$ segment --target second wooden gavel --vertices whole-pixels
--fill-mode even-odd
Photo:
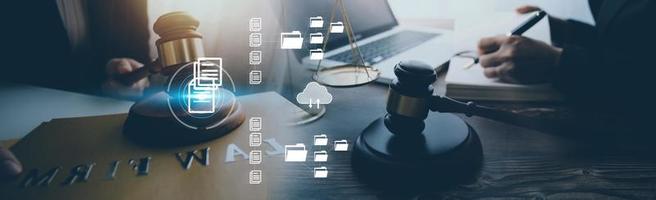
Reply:
[[[152,62],[146,64],[142,67],[129,73],[117,75],[116,79],[126,85],[130,85],[154,73],[161,73],[168,76],[181,66],[187,63],[195,61],[196,59],[205,55],[202,43],[202,35],[196,31],[199,24],[199,20],[184,12],[172,12],[160,16],[153,25],[154,32],[160,36],[156,43],[159,57]]]

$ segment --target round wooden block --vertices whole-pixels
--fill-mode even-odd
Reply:
[[[431,113],[426,122],[426,126],[421,134],[395,134],[389,131],[382,117],[371,123],[357,139],[354,145],[352,160],[352,166],[357,175],[364,181],[376,186],[398,190],[418,190],[427,187],[442,187],[474,180],[478,173],[482,164],[482,147],[476,132],[464,121],[453,114],[437,113]]]
[[[245,118],[243,111],[236,97],[228,90],[221,89],[217,92],[227,101],[227,105],[233,106],[220,106],[214,115],[203,121],[211,121],[212,125],[204,126],[190,127],[180,122],[176,117],[183,120],[191,116],[183,111],[176,111],[176,116],[173,115],[167,101],[169,97],[167,93],[161,92],[135,103],[130,109],[128,116],[123,127],[123,132],[126,137],[142,145],[160,147],[180,146],[194,144],[217,138],[227,134],[241,125]]]

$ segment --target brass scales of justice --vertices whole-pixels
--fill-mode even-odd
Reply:
[[[313,79],[318,82],[324,85],[334,87],[353,87],[363,85],[371,82],[379,78],[380,72],[367,64],[362,56],[352,29],[348,14],[342,0],[337,0],[331,12],[330,22],[333,22],[338,8],[342,15],[344,26],[344,30],[348,39],[351,51],[352,63],[339,66],[327,67],[321,67],[322,60],[319,59]],[[322,48],[325,50],[330,37],[330,33],[332,28],[332,24],[330,24]]]
[[[313,76],[314,80],[322,85],[333,87],[355,87],[367,84],[376,80],[380,74],[379,70],[375,69],[367,64],[363,58],[359,48],[345,7],[342,0],[336,0],[331,12],[330,22],[334,22],[338,8],[342,15],[344,27],[351,51],[352,63],[336,66],[321,66],[323,60],[319,60],[317,64],[316,70]],[[321,118],[326,112],[326,107],[321,107],[319,108],[306,110],[296,113],[292,125],[299,125],[313,122]],[[333,25],[329,23],[328,30],[321,49],[325,50],[330,37],[330,33]]]

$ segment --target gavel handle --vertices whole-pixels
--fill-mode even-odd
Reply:
[[[471,101],[467,102],[463,102],[455,100],[451,98],[442,96],[432,96],[429,105],[429,109],[432,111],[445,112],[458,113],[462,113],[469,117],[470,116],[474,115],[500,121],[509,122],[518,121],[518,116],[511,112],[501,110],[483,106],[478,105]]]
[[[155,60],[155,61],[148,63],[141,67],[135,70],[128,73],[121,74],[116,76],[115,79],[125,85],[131,85],[140,80],[148,76],[153,73],[156,73],[158,70],[159,60]]]

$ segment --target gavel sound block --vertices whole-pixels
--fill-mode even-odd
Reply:
[[[387,110],[388,114],[372,122],[355,141],[352,159],[352,166],[357,175],[365,181],[378,186],[412,190],[424,187],[437,187],[465,182],[475,177],[482,163],[482,151],[481,144],[475,130],[459,117],[449,113],[429,112],[433,98],[433,89],[431,85],[436,79],[436,72],[428,65],[414,61],[405,61],[396,65],[394,71],[397,78],[393,83],[388,97]]]
[[[190,119],[194,117],[182,110],[169,109],[169,98],[177,98],[164,91],[148,97],[136,103],[131,107],[123,129],[124,135],[134,141],[147,146],[160,146],[164,147],[185,145],[198,143],[222,136],[229,133],[243,123],[245,118],[238,100],[229,90],[219,89],[215,94],[222,99],[223,103],[211,117],[203,119],[204,122],[214,122],[211,126],[191,128],[179,122],[179,119]],[[172,12],[159,17],[154,25],[154,30],[160,37],[156,42],[159,58],[153,62],[133,72],[118,78],[128,85],[153,73],[159,73],[169,76],[169,81],[174,84],[186,84],[185,82],[176,80],[172,75],[177,71],[182,71],[180,75],[175,74],[179,78],[192,73],[191,70],[183,69],[199,58],[205,56],[202,44],[202,35],[196,31],[199,23],[195,18],[183,12]]]

